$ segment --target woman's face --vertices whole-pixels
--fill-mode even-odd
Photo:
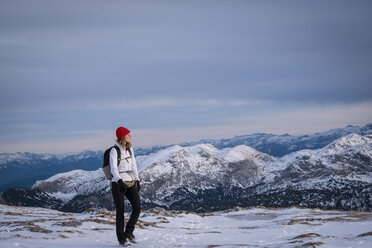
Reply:
[[[131,142],[131,134],[128,134],[124,137],[126,142]]]

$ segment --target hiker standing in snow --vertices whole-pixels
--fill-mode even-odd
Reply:
[[[116,136],[117,138],[115,146],[119,147],[120,151],[115,148],[110,150],[110,168],[112,176],[111,185],[112,193],[116,209],[116,231],[119,244],[124,246],[128,245],[127,237],[131,243],[135,243],[136,241],[133,232],[141,211],[139,193],[140,189],[140,185],[136,162],[131,144],[131,138],[130,131],[126,128],[120,127],[116,129]],[[131,204],[132,210],[129,221],[128,221],[124,231],[124,195],[128,199]],[[120,161],[118,166],[118,151],[119,153]]]

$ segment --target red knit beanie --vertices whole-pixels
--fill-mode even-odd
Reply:
[[[128,134],[130,133],[130,129],[129,131],[128,129],[124,127],[120,127],[116,129],[116,136],[118,140],[122,139],[123,138]]]

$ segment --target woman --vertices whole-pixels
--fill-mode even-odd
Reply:
[[[130,131],[124,127],[119,127],[116,131],[117,140],[115,145],[120,148],[120,161],[118,161],[118,153],[116,149],[111,149],[110,154],[110,169],[113,176],[111,183],[112,194],[113,196],[116,209],[116,231],[119,244],[125,246],[129,245],[127,238],[128,238],[130,242],[135,243],[136,241],[133,232],[141,211],[140,204],[140,199],[139,195],[140,187],[139,179],[136,162],[131,142],[131,138]],[[124,196],[126,196],[132,207],[132,212],[124,231]]]

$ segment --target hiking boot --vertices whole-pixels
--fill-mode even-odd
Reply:
[[[127,241],[127,240],[125,237],[122,241],[119,241],[120,246],[122,246],[127,247],[132,245]]]
[[[131,243],[137,243],[137,241],[134,235],[132,234],[128,234],[127,232],[126,236],[129,240]]]

